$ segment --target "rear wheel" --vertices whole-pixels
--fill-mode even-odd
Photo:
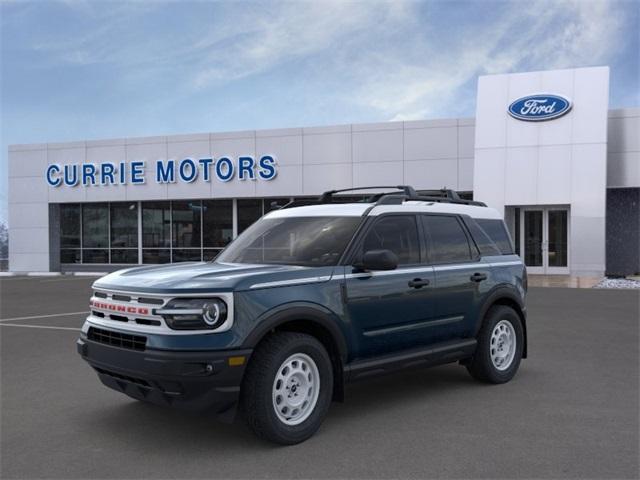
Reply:
[[[488,310],[477,338],[478,342],[475,354],[467,365],[467,369],[474,378],[486,382],[499,384],[510,381],[518,370],[523,350],[523,329],[519,315],[512,308],[502,305],[497,305]]]
[[[333,383],[333,373],[331,361],[323,345],[312,336],[293,332],[278,332],[265,339],[258,347],[252,357],[243,381],[242,394],[242,405],[245,417],[252,430],[260,437],[276,443],[285,444],[299,443],[307,439],[316,432],[323,420],[331,403]]]

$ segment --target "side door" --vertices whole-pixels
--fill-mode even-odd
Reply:
[[[433,328],[433,341],[442,341],[468,337],[473,335],[476,323],[473,317],[488,287],[491,272],[489,265],[481,261],[479,251],[461,219],[455,215],[436,215],[422,214],[421,220],[427,245],[428,262],[434,267],[435,281],[434,289],[435,305],[435,318],[439,326],[437,330]]]
[[[432,300],[434,277],[433,268],[423,263],[425,255],[419,224],[415,214],[389,214],[375,217],[356,242],[352,264],[357,262],[367,250],[389,249],[398,256],[399,264],[396,270],[364,272],[350,266],[345,266],[345,307],[348,317],[359,340],[358,357],[370,357],[423,344],[426,338],[426,325],[433,318],[434,308]]]

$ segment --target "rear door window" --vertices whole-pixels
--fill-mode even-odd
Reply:
[[[473,258],[471,247],[469,241],[461,223],[456,216],[424,215],[421,216],[427,237],[428,256],[431,263],[437,264],[446,263],[461,263],[471,261]]]

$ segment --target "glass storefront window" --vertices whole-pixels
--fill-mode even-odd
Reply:
[[[82,263],[89,264],[102,264],[109,263],[109,249],[83,249],[82,256]]]
[[[233,204],[232,200],[205,200],[202,202],[203,222],[203,247],[224,247],[233,239]]]
[[[200,201],[180,201],[176,202],[172,202],[172,248],[200,248],[201,244],[201,217],[202,205]]]
[[[172,263],[182,262],[197,261],[201,261],[201,249],[172,249]]]
[[[138,264],[138,249],[111,249],[111,263],[116,264]]]
[[[109,248],[109,243],[108,233],[109,231],[109,216],[107,204],[84,204],[82,207],[82,248]]]
[[[193,200],[65,204],[60,205],[60,263],[115,264],[162,263],[189,261],[208,261],[213,259],[233,240],[234,222],[234,201],[230,199]],[[237,199],[237,228],[239,234],[265,214],[292,201],[290,197]]]
[[[143,249],[143,257],[142,261],[146,264],[153,264],[170,263],[170,249]]]
[[[110,215],[111,227],[110,231],[111,241],[111,248],[137,248],[138,244],[138,207],[136,202],[128,202],[126,203],[114,203],[110,204]]]
[[[263,204],[262,199],[237,199],[238,221],[238,234],[242,233],[246,229],[263,215]]]
[[[170,247],[171,243],[170,230],[171,214],[169,202],[142,202],[142,241],[143,247]]]
[[[60,243],[61,248],[80,248],[81,239],[80,238],[81,224],[80,209],[80,205],[74,204],[64,204],[60,206],[60,230],[61,234]]]
[[[210,261],[214,260],[217,256],[222,250],[223,249],[204,249],[203,252],[203,261]]]
[[[60,254],[60,262],[64,264],[65,263],[81,263],[81,249],[61,249]]]

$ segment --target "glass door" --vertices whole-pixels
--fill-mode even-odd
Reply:
[[[569,256],[568,247],[569,228],[568,217],[568,212],[567,208],[545,207],[528,207],[520,209],[523,211],[518,216],[520,224],[519,229],[519,239],[521,256],[529,272],[533,274],[569,274],[568,260]]]
[[[540,274],[544,273],[543,248],[544,245],[543,210],[527,210],[523,211],[522,220],[522,228],[521,241],[525,244],[521,247],[522,257],[529,272],[533,274]]]
[[[565,209],[549,209],[545,211],[547,231],[546,234],[546,269],[549,274],[569,274],[568,263],[568,211]]]

